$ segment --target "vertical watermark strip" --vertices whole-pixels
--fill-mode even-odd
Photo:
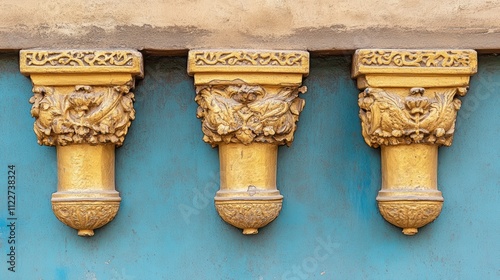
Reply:
[[[8,242],[8,248],[7,261],[8,267],[7,269],[11,272],[16,272],[16,223],[17,219],[16,212],[16,170],[15,165],[8,165],[7,168],[7,222],[6,222],[9,234],[7,244]]]

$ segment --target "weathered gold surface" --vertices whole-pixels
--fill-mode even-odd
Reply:
[[[238,144],[219,144],[220,169],[221,177],[220,187],[221,191],[232,190],[245,190],[250,186],[258,186],[264,189],[276,190],[276,173],[278,146],[274,144],[258,143],[253,143],[248,145]],[[255,192],[252,196],[256,196]]]
[[[134,87],[135,78],[143,75],[142,57],[139,52],[128,50],[23,50],[20,54],[20,68],[22,73],[31,77],[34,95],[29,102],[33,104],[31,114],[35,119],[34,130],[40,145],[57,146],[58,172],[58,191],[52,195],[52,204],[54,213],[59,220],[71,227],[77,229],[80,236],[94,236],[93,230],[103,226],[112,220],[117,213],[121,199],[115,188],[115,147],[122,145],[131,122],[135,117],[135,112],[133,107],[134,95],[130,90]]]
[[[457,114],[462,102],[456,96],[464,96],[467,92],[470,76],[477,71],[477,56],[474,50],[357,50],[353,60],[353,77],[357,79],[359,88],[363,89],[358,98],[363,137],[368,145],[375,148],[381,146],[382,187],[377,197],[380,211],[384,218],[394,225],[403,228],[403,233],[409,235],[417,234],[419,228],[431,222],[437,218],[442,208],[443,198],[437,186],[438,147],[442,145],[448,146],[452,144]]]
[[[198,50],[189,52],[188,73],[194,76],[196,88],[196,101],[199,105],[197,116],[202,120],[203,141],[219,148],[221,184],[215,198],[216,209],[223,220],[243,230],[243,234],[256,234],[260,228],[274,220],[280,212],[283,198],[276,186],[277,155],[278,145],[291,145],[299,116],[306,102],[298,97],[299,93],[305,93],[306,87],[300,87],[303,75],[307,75],[309,68],[309,56],[308,52],[292,51],[217,50]]]

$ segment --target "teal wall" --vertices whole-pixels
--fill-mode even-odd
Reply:
[[[379,215],[375,199],[380,186],[380,150],[369,148],[361,138],[355,82],[350,78],[350,57],[312,58],[310,76],[303,81],[309,90],[303,96],[307,104],[301,116],[293,145],[289,148],[281,147],[279,153],[278,186],[284,197],[283,210],[277,219],[254,236],[243,236],[241,231],[223,222],[214,209],[212,198],[218,188],[218,152],[202,141],[201,123],[196,117],[193,81],[186,73],[186,58],[167,58],[151,57],[145,59],[145,77],[136,87],[136,116],[123,147],[119,148],[116,155],[116,183],[123,200],[117,218],[90,238],[77,237],[76,231],[59,222],[52,213],[50,199],[57,183],[55,148],[38,146],[32,127],[29,99],[31,95],[31,81],[19,73],[18,58],[14,55],[0,55],[0,193],[0,279],[402,279],[498,279],[500,275],[500,120],[500,57],[482,56],[479,60],[479,73],[472,78],[469,94],[462,99],[464,104],[458,118],[458,127],[452,147],[439,149],[439,186],[446,200],[439,218],[412,237],[404,236],[399,229],[389,224]],[[17,174],[16,273],[8,272],[7,179],[8,164],[15,164]]]

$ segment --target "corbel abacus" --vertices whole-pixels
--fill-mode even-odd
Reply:
[[[135,78],[143,76],[142,54],[132,50],[21,50],[20,55],[20,72],[31,77],[34,96],[29,100],[33,105],[30,113],[35,118],[34,129],[39,145],[56,146],[57,152],[58,180],[57,192],[52,195],[52,208],[56,217],[65,224],[78,230],[78,236],[94,236],[94,230],[110,222],[117,214],[121,198],[115,188],[115,148],[122,145],[131,122],[136,117],[133,105],[134,95],[130,90],[135,86]]]
[[[197,117],[202,121],[203,140],[214,147],[219,146],[220,172],[220,188],[215,197],[215,207],[222,219],[228,223],[243,230],[243,234],[257,234],[259,228],[263,227],[275,219],[281,210],[283,197],[276,186],[277,154],[279,145],[291,145],[299,116],[305,104],[304,100],[298,97],[299,93],[304,93],[307,89],[301,86],[303,76],[309,73],[309,53],[304,51],[220,50],[194,50],[189,52],[188,63],[188,73],[194,76],[194,83],[196,87],[196,101],[198,105]]]
[[[448,146],[452,144],[457,113],[462,103],[456,96],[464,96],[468,89],[470,76],[477,72],[477,53],[472,50],[412,50],[368,49],[356,51],[353,60],[352,76],[357,79],[358,88],[364,90],[359,95],[358,101],[362,128],[362,134],[367,144],[373,148],[381,147],[381,160],[382,186],[377,197],[379,209],[383,217],[390,223],[403,229],[405,235],[415,235],[419,228],[435,220],[441,212],[444,199],[437,186],[438,146]]]

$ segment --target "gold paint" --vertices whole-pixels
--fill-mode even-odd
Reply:
[[[195,75],[194,81],[195,85],[212,84],[210,85],[223,84],[230,84],[234,81],[242,81],[250,85],[271,85],[276,84],[276,80],[280,81],[280,86],[294,86],[301,83],[303,74],[286,73],[287,74],[273,73],[273,75],[269,75],[269,73],[240,73],[236,72],[232,73],[200,73]]]
[[[221,191],[245,189],[249,186],[258,186],[264,189],[276,189],[276,171],[278,146],[273,144],[259,143],[252,143],[248,145],[238,144],[219,144],[220,169],[221,177],[220,187]],[[248,172],[249,169],[253,172]]]
[[[101,50],[97,51],[77,50],[25,50],[20,53],[20,68],[22,73],[32,78],[34,96],[29,100],[32,105],[31,113],[35,120],[34,129],[39,145],[57,146],[58,174],[58,191],[52,195],[52,205],[54,213],[58,219],[67,225],[78,230],[79,236],[94,236],[94,229],[104,226],[116,216],[121,199],[115,188],[115,147],[122,145],[131,123],[135,116],[133,105],[134,95],[130,90],[134,87],[136,77],[143,77],[142,55],[136,51],[122,50]]]
[[[48,86],[63,86],[86,85],[91,84],[95,86],[100,85],[104,86],[108,86],[120,84],[125,84],[130,81],[130,74],[122,73],[106,73],[92,74],[88,73],[80,74],[75,74],[70,73],[66,74],[34,74],[30,75],[32,80],[33,84],[36,84]]]
[[[442,208],[443,198],[437,186],[438,147],[442,145],[448,146],[452,144],[457,114],[462,102],[456,96],[464,96],[467,92],[470,76],[477,72],[477,56],[474,50],[357,50],[353,60],[353,77],[358,79],[358,88],[365,90],[359,94],[360,117],[362,126],[362,134],[367,144],[372,147],[381,147],[382,187],[377,197],[380,211],[383,217],[392,224],[402,228],[405,235],[417,234],[419,228],[431,222],[437,218]]]
[[[381,147],[382,190],[388,189],[391,190],[395,189],[410,188],[414,190],[429,189],[437,190],[437,175],[438,153],[438,149],[437,145],[414,144],[410,145],[382,145]]]
[[[239,228],[243,229],[243,234],[258,234],[258,228],[265,226],[277,217],[281,208],[282,200],[283,196],[278,191],[276,185],[276,179],[277,157],[278,145],[274,144],[258,143],[252,143],[247,145],[241,144],[225,144],[219,144],[220,170],[220,177],[221,183],[220,188],[215,197],[215,203],[217,211],[225,221]]]
[[[202,122],[203,140],[214,147],[219,146],[221,181],[220,189],[215,196],[216,209],[223,220],[243,230],[243,234],[257,234],[259,229],[272,221],[278,216],[282,206],[282,196],[276,186],[277,155],[278,145],[291,145],[299,116],[305,104],[304,100],[298,97],[299,93],[305,93],[306,87],[300,87],[303,78],[309,72],[309,56],[308,52],[291,51],[209,50],[199,50],[189,52],[188,73],[194,76],[197,94],[195,100],[199,104],[197,116]]]
[[[93,193],[99,191],[116,193],[115,188],[115,147],[111,144],[96,145],[82,144],[64,146],[57,146],[58,176],[58,193],[77,191],[78,193],[85,192],[89,192]]]

